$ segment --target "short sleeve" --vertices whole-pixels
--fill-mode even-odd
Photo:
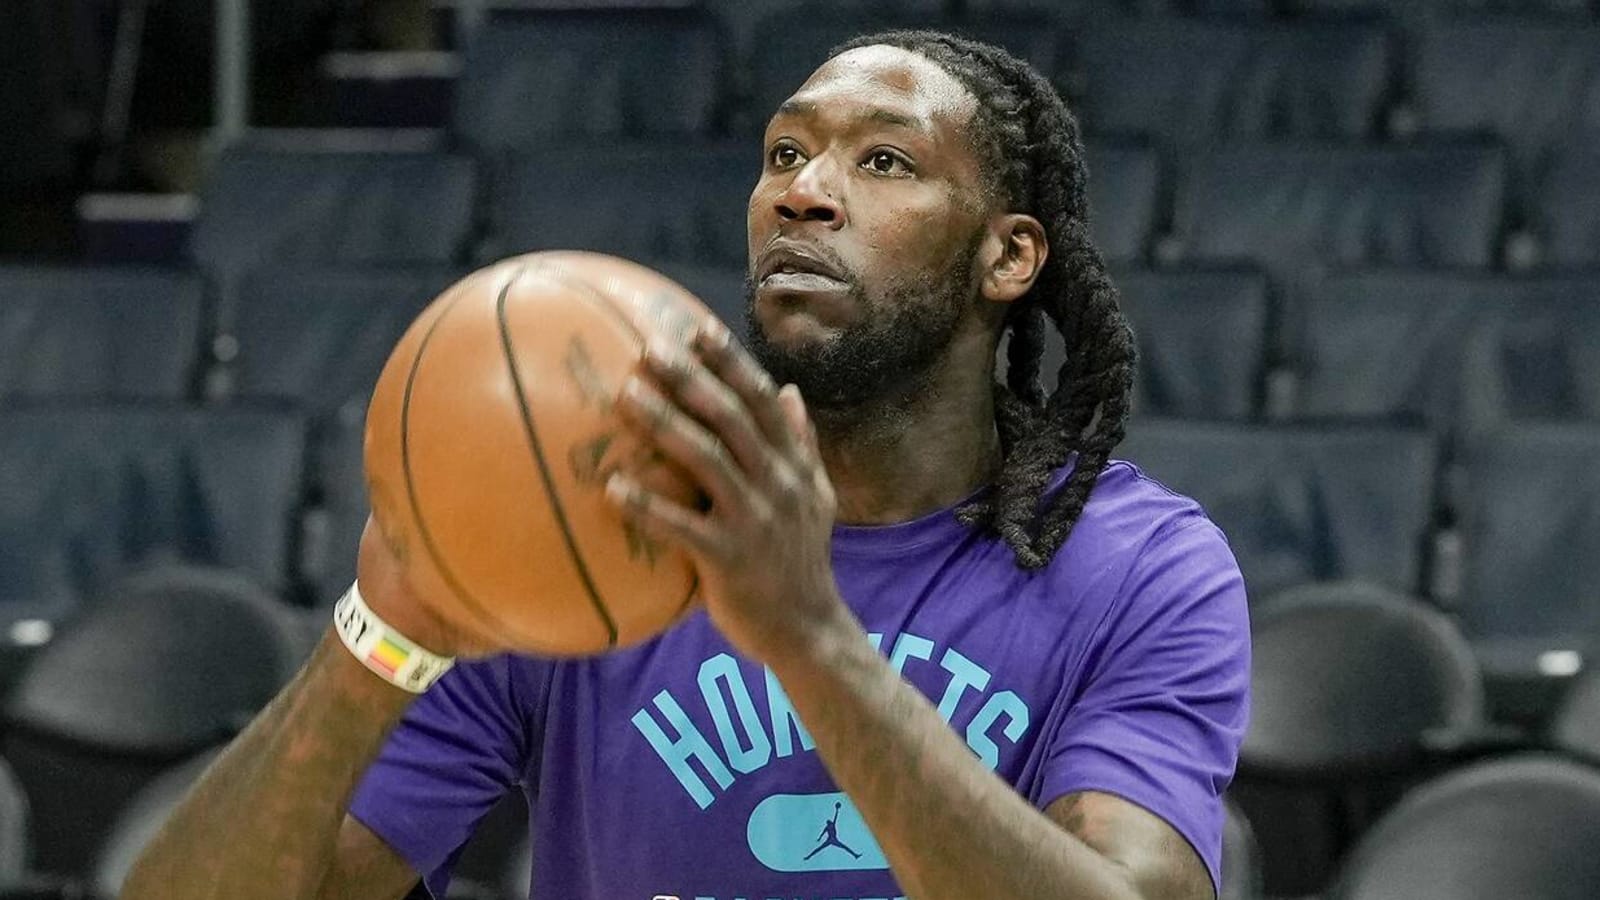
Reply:
[[[348,812],[372,830],[422,874],[436,897],[441,895],[449,874],[445,867],[484,816],[507,791],[525,779],[533,711],[514,657],[498,657],[460,662],[414,702],[356,788]]]
[[[1194,845],[1219,889],[1223,813],[1221,797],[1232,778],[1248,718],[1250,655],[1248,610],[1242,576],[1223,536],[1211,522],[1197,515],[1180,519],[1150,539],[1132,566],[1086,663],[1084,686],[1049,738],[1039,803],[1042,808],[1069,792],[1096,791],[1120,796],[1161,817]]]

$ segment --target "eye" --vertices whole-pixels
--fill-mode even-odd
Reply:
[[[902,155],[894,151],[883,149],[871,151],[863,164],[876,174],[894,176],[911,174],[912,169],[909,161]]]
[[[779,169],[790,168],[802,162],[803,156],[798,148],[790,144],[783,143],[775,146],[768,152],[768,162]]]

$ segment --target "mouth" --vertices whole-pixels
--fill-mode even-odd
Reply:
[[[824,259],[820,253],[798,244],[780,243],[770,248],[759,260],[757,284],[763,290],[800,293],[841,292],[849,289],[849,283],[838,268]]]

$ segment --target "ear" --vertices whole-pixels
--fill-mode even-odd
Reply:
[[[1049,248],[1044,226],[1035,218],[1023,213],[1004,213],[991,219],[980,255],[981,274],[980,291],[986,300],[997,303],[1010,303],[1022,297],[1034,284],[1048,256]]]

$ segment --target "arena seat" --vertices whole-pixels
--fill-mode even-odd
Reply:
[[[1112,455],[1135,462],[1149,476],[1197,500],[1228,537],[1253,599],[1293,584],[1317,580],[1360,579],[1409,591],[1420,586],[1420,554],[1434,511],[1437,450],[1435,439],[1423,430],[1363,425],[1271,426],[1140,418],[1130,421],[1125,441]]]
[[[1524,669],[1537,669],[1537,654],[1554,649],[1586,649],[1600,630],[1600,604],[1595,603],[1600,579],[1600,555],[1588,550],[1600,546],[1600,425],[1517,422],[1499,431],[1475,437],[1465,449],[1463,487],[1458,498],[1465,562],[1463,592],[1457,611],[1468,634],[1498,660],[1496,667],[1518,665],[1495,651],[1495,645],[1530,648]]]
[[[1385,147],[1295,143],[1227,146],[1196,156],[1179,185],[1175,204],[1173,236],[1177,255],[1189,261],[1254,261],[1266,266],[1282,286],[1294,290],[1327,268],[1366,266],[1450,266],[1487,268],[1495,261],[1505,183],[1504,152],[1488,144],[1425,144]]]
[[[1570,16],[1578,20],[1590,15],[1589,0],[1282,0],[1286,12],[1319,16],[1340,16],[1357,15],[1380,16],[1397,19],[1408,27],[1424,23],[1430,18],[1486,13],[1538,16]]]
[[[1473,431],[1526,420],[1573,420],[1600,424],[1600,306],[1600,272],[1492,280],[1480,300],[1479,325],[1465,357],[1463,391],[1466,422]]]
[[[1504,278],[1468,271],[1370,270],[1334,274],[1317,282],[1290,308],[1292,357],[1299,388],[1295,413],[1310,418],[1387,418],[1425,424],[1442,433],[1452,432],[1462,412],[1460,392],[1464,375],[1463,360],[1469,338],[1484,315],[1490,315],[1507,301]]]
[[[301,416],[286,411],[249,409],[207,410],[158,406],[32,408],[0,411],[0,561],[0,616],[56,618],[73,608],[85,593],[134,566],[150,561],[179,559],[235,567],[274,590],[284,587],[303,470],[305,425]]]
[[[320,606],[331,607],[355,578],[359,541],[370,511],[370,504],[363,467],[364,409],[347,408],[342,414],[325,422],[314,448],[310,478],[316,502],[306,515],[300,570],[312,590],[311,601]]]
[[[1135,408],[1140,414],[1207,419],[1246,420],[1255,417],[1266,354],[1268,299],[1265,277],[1251,270],[1119,270],[1112,276],[1121,293],[1121,304],[1137,337],[1139,356],[1135,387]],[[1060,365],[1059,357],[1046,363],[1046,371],[1053,373]]]
[[[1595,173],[1600,170],[1600,151],[1592,141],[1573,144],[1556,153],[1545,170],[1527,215],[1527,227],[1538,243],[1540,264],[1552,267],[1600,267],[1600,191],[1595,190]],[[1600,138],[1600,125],[1593,132]]]
[[[230,364],[231,396],[248,401],[288,401],[318,417],[324,417],[351,403],[363,411],[384,362],[406,329],[422,310],[461,274],[455,270],[435,268],[346,269],[335,268],[303,269],[276,267],[256,272],[242,280],[237,307],[226,316],[222,331],[237,343],[237,354]]]
[[[1514,151],[1519,172],[1532,177],[1543,163],[1546,150],[1567,140],[1600,131],[1600,23],[1533,17],[1524,19],[1497,16],[1439,18],[1427,24],[1418,35],[1412,63],[1413,92],[1407,104],[1422,131],[1453,134],[1471,133],[1495,135]]]
[[[1091,133],[1147,134],[1169,149],[1181,152],[1227,140],[1301,138],[1363,138],[1376,133],[1388,98],[1391,62],[1388,28],[1375,22],[1336,22],[1265,24],[1236,20],[1195,20],[1175,17],[1091,21],[1076,36],[1076,54],[1057,80],[1080,100],[1080,114]]]
[[[190,248],[193,258],[212,272],[231,278],[267,263],[362,265],[447,265],[454,262],[466,245],[472,224],[476,185],[475,165],[465,157],[425,152],[347,152],[246,147],[222,154],[202,191],[201,208]]]
[[[510,150],[575,139],[618,140],[718,133],[731,79],[726,37],[715,17],[705,10],[660,8],[586,10],[570,9],[494,10],[466,48],[463,71],[457,85],[453,130],[468,147],[491,156]]]
[[[1085,148],[1089,170],[1089,198],[1092,237],[1107,261],[1128,262],[1146,258],[1156,226],[1162,194],[1162,173],[1160,157],[1154,150],[1144,145],[1127,142],[1089,142]]]
[[[539,249],[582,249],[613,253],[630,258],[743,267],[747,260],[746,212],[750,192],[760,174],[761,154],[756,146],[744,142],[595,144],[542,149],[505,158],[497,169],[488,207],[489,233],[478,257],[484,261]]]
[[[1367,834],[1349,858],[1326,900],[1501,900],[1512,897],[1546,900],[1592,900],[1600,873],[1600,770],[1562,759],[1530,754],[1486,762],[1446,774],[1414,790]]]
[[[63,627],[56,640],[37,656],[5,704],[0,749],[16,770],[33,812],[34,868],[48,874],[81,878],[117,810],[147,781],[176,762],[231,738],[289,679],[304,658],[304,642],[288,608],[245,577],[233,572],[185,567],[159,567],[119,580]]]
[[[1485,727],[1484,688],[1469,644],[1446,615],[1405,593],[1356,582],[1302,584],[1276,594],[1257,605],[1252,617],[1252,720],[1241,750],[1239,772],[1230,794],[1251,819],[1263,848],[1267,892],[1273,896],[1298,896],[1321,888],[1347,845],[1350,829],[1359,830],[1386,800],[1387,786],[1427,770],[1434,745],[1465,743]]]
[[[1222,843],[1222,882],[1218,900],[1260,900],[1263,896],[1261,864],[1259,846],[1249,821],[1233,802],[1224,797],[1224,823]]]
[[[835,46],[857,36],[886,29],[938,28],[1003,47],[1047,73],[1055,70],[1059,39],[1054,17],[1041,11],[1012,8],[1005,12],[954,19],[928,13],[923,4],[889,5],[843,9],[815,3],[765,18],[757,24],[748,67],[750,74],[750,100],[746,117],[749,128],[759,133],[782,101],[795,92]]]
[[[101,843],[93,851],[87,875],[88,886],[99,897],[110,898],[119,896],[122,885],[137,859],[201,776],[221,753],[221,748],[202,752],[158,774],[140,788],[114,817]]]
[[[158,270],[35,266],[0,266],[0,401],[37,400],[183,400],[190,394],[199,356],[203,295],[201,279],[189,274]]]

